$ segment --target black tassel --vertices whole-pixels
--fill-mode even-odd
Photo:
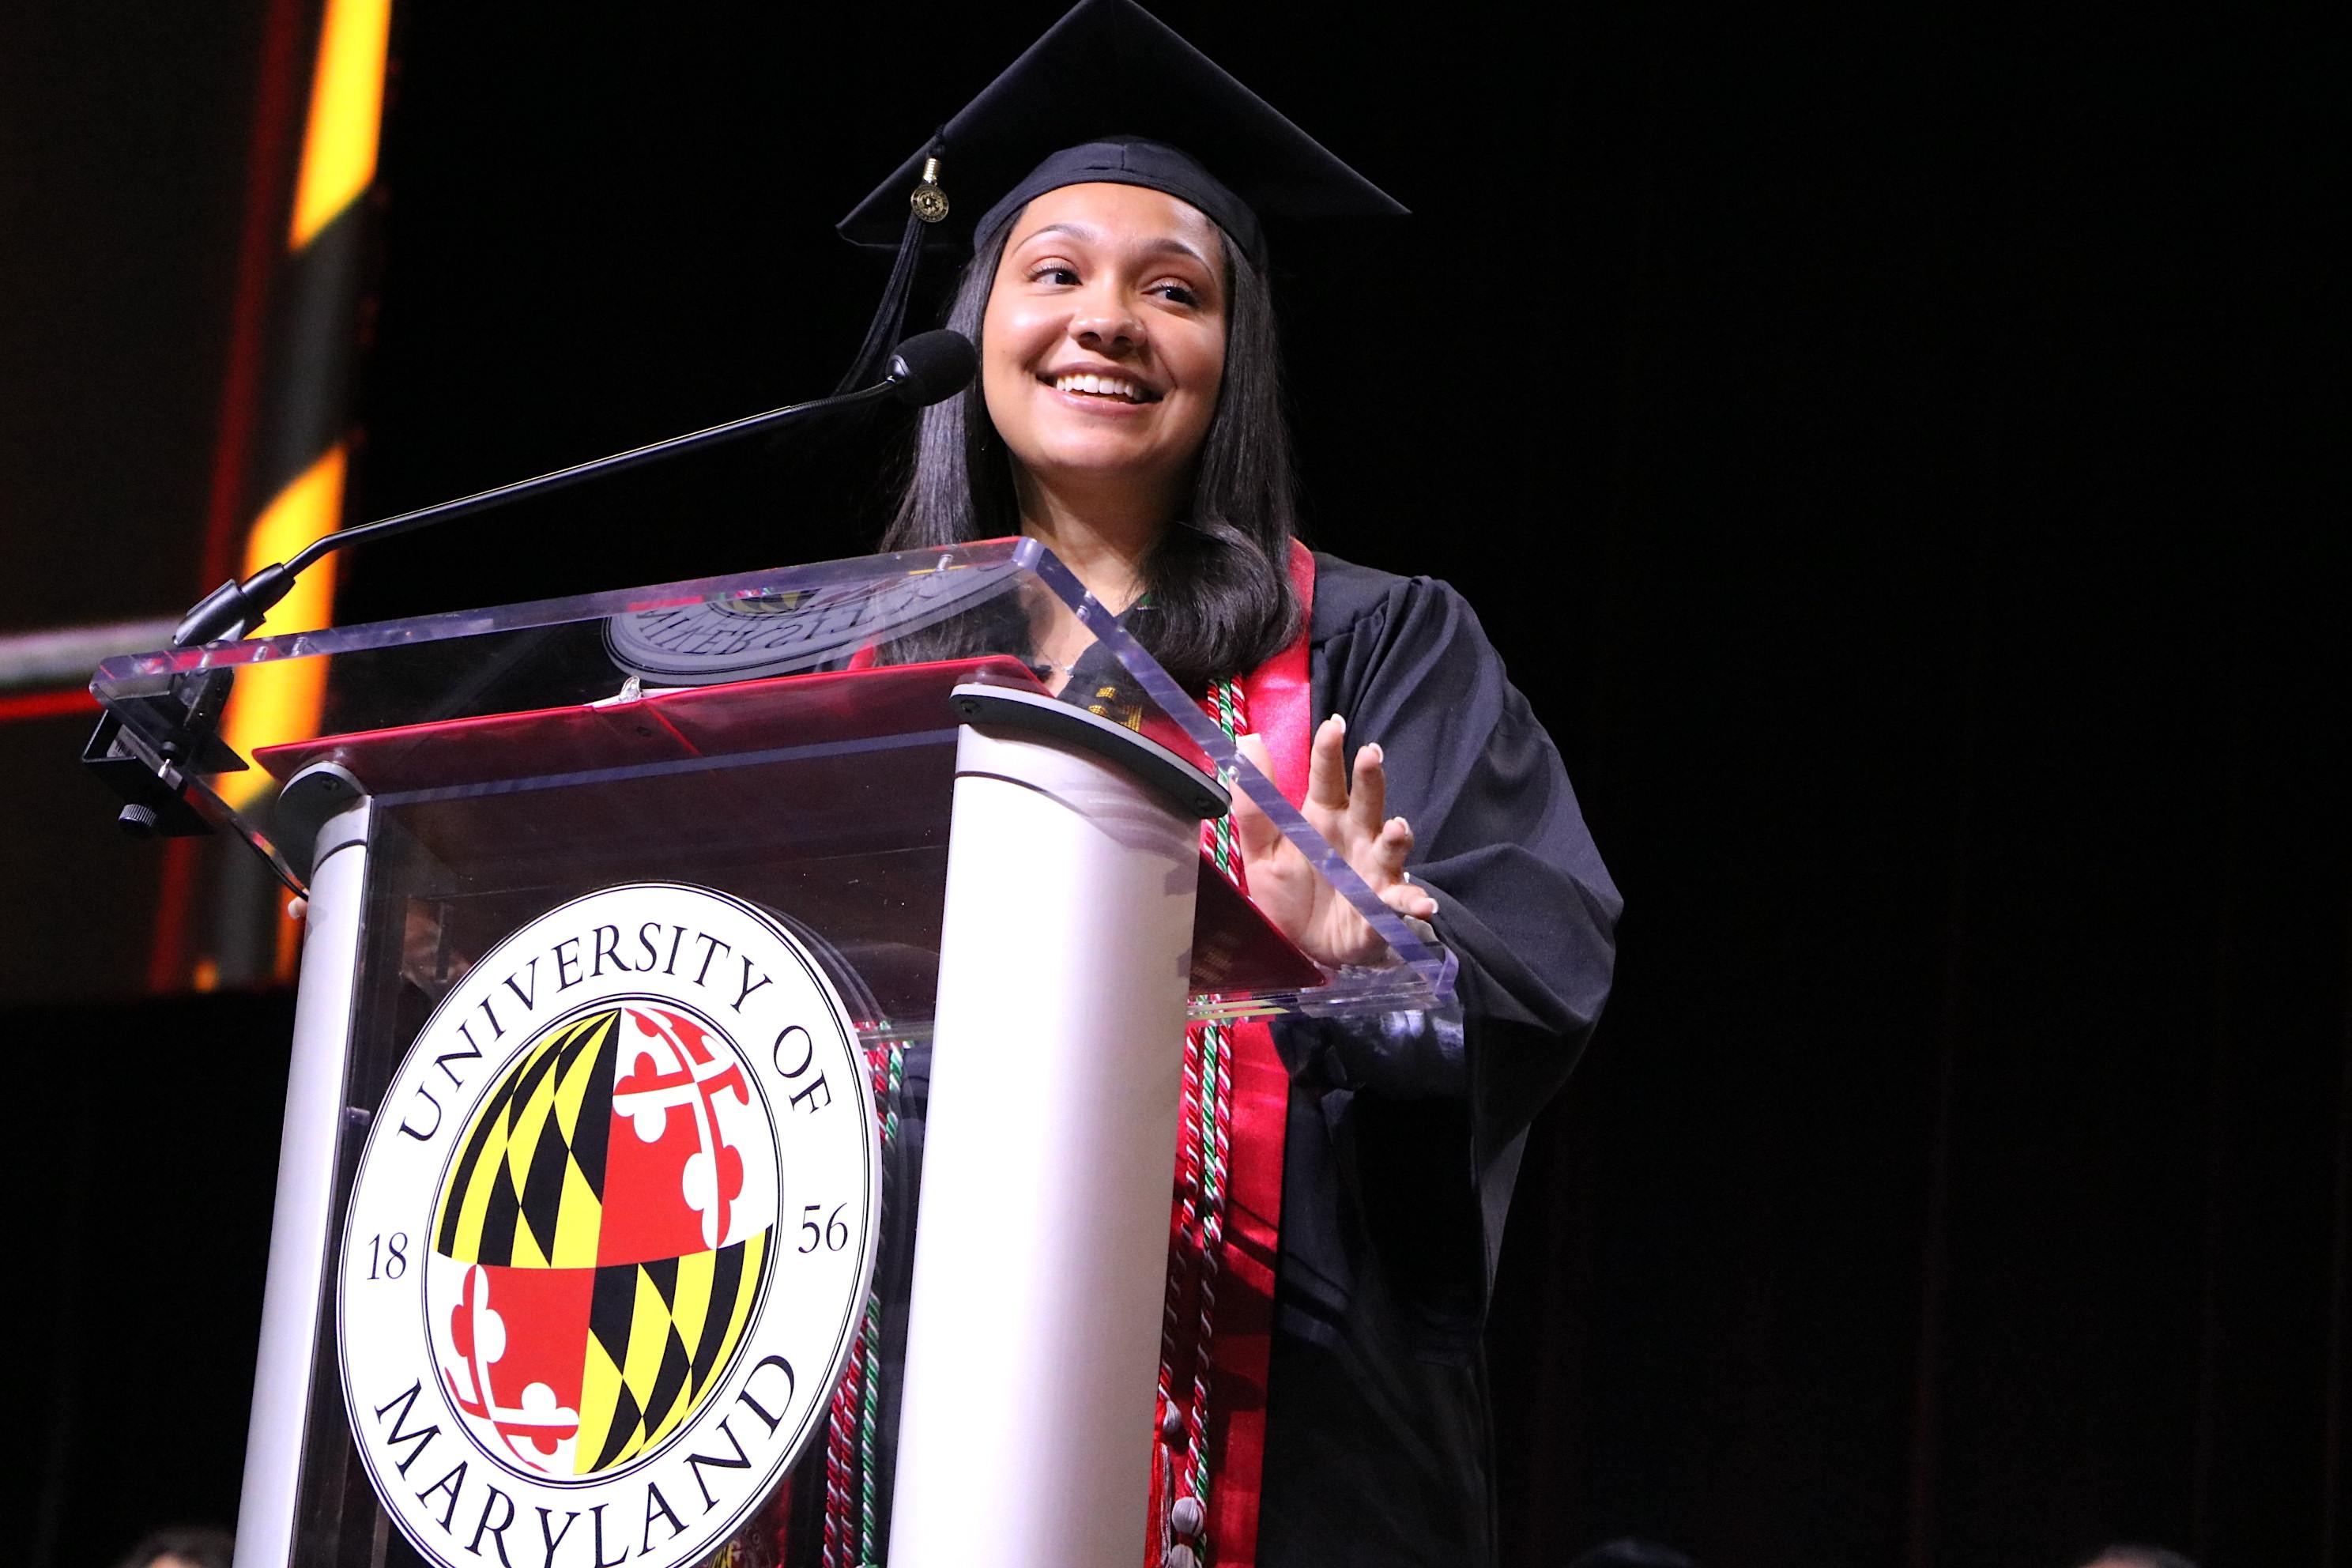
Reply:
[[[946,205],[933,178],[945,148],[943,139],[936,135],[926,153],[926,176],[917,200],[912,201],[885,291],[865,338],[846,374],[834,391],[838,395],[873,384],[884,376],[890,355],[903,336],[905,321],[928,229],[946,214]],[[938,200],[929,205],[919,196],[926,188]]]

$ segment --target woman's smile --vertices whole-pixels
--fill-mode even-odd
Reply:
[[[1077,406],[1106,402],[1126,405],[1146,405],[1160,401],[1160,392],[1138,379],[1114,372],[1107,374],[1086,370],[1072,370],[1043,375],[1039,379],[1061,393],[1081,399]]]

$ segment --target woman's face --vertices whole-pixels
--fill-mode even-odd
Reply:
[[[1031,201],[1013,224],[986,304],[982,325],[982,388],[991,419],[1029,479],[1056,489],[1099,489],[1106,482],[1131,488],[1137,500],[1161,495],[1179,505],[1217,406],[1224,363],[1227,309],[1223,237],[1213,222],[1192,206],[1157,190],[1122,184],[1087,184],[1057,188]]]

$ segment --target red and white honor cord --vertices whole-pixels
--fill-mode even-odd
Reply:
[[[1220,1020],[1188,1026],[1181,1074],[1183,1099],[1180,1120],[1155,1443],[1155,1540],[1148,1568],[1186,1560],[1175,1554],[1181,1545],[1198,1563],[1202,1553],[1213,1468],[1209,1430],[1217,1286],[1223,1268],[1231,1130],[1232,1056],[1230,1026]],[[1245,891],[1245,878],[1231,813],[1203,825],[1203,847],[1225,878]],[[1211,687],[1208,710],[1229,738],[1250,732],[1240,684],[1227,679]]]
[[[860,1568],[880,1563],[877,1437],[880,1416],[882,1338],[880,1285],[878,1278],[867,1295],[863,1320],[829,1412],[826,1437],[824,1507],[821,1552],[822,1568]],[[889,1040],[866,1051],[883,1155],[883,1206],[886,1212],[891,1200],[888,1154],[898,1142],[904,1063],[904,1044]]]

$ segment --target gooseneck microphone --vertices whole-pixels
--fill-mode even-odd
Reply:
[[[977,350],[962,334],[942,329],[908,338],[894,353],[885,379],[871,386],[751,416],[326,535],[285,563],[268,565],[242,581],[232,579],[202,599],[175,627],[173,648],[242,637],[258,626],[303,571],[331,552],[425,527],[781,426],[794,419],[883,401],[919,407],[941,402],[968,385],[977,370]],[[202,787],[194,773],[241,765],[212,732],[228,692],[227,671],[211,670],[173,677],[168,693],[142,700],[156,711],[139,733],[126,730],[120,713],[106,712],[84,749],[82,762],[125,801],[117,819],[133,837],[200,835],[236,815]],[[262,847],[290,890],[301,892],[299,881],[277,855],[246,826],[238,827]]]
[[[268,564],[244,580],[225,583],[194,605],[175,629],[173,647],[246,636],[260,625],[268,610],[282,599],[303,571],[330,552],[480,512],[507,503],[770,429],[799,417],[887,400],[919,408],[943,401],[969,385],[978,367],[973,342],[958,331],[942,329],[918,334],[898,345],[883,381],[853,392],[786,406],[324,535],[286,563]]]
[[[883,386],[893,389],[898,401],[913,407],[925,407],[943,401],[966,388],[978,371],[978,353],[971,340],[955,330],[942,329],[920,333],[904,341],[894,353]]]

